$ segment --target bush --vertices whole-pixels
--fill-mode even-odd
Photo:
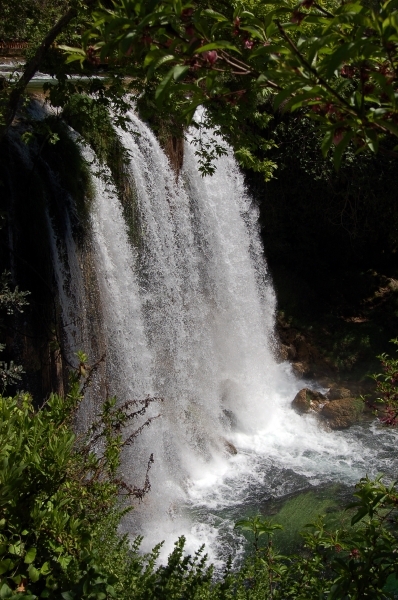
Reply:
[[[73,421],[87,383],[86,356],[79,354],[79,368],[71,374],[70,391],[65,397],[53,394],[40,408],[35,409],[30,394],[20,393],[13,397],[0,396],[0,598],[32,600],[39,598],[145,600],[352,600],[397,598],[398,585],[398,539],[397,530],[398,488],[393,484],[387,487],[380,477],[374,481],[364,478],[356,486],[355,501],[348,507],[352,512],[351,526],[346,530],[328,531],[322,517],[305,529],[303,550],[300,555],[281,556],[273,544],[274,530],[279,527],[258,516],[238,522],[236,526],[252,537],[253,551],[240,568],[233,572],[230,562],[216,579],[202,547],[194,556],[186,555],[184,537],[177,541],[166,565],[157,566],[160,544],[148,555],[139,555],[140,537],[133,544],[118,532],[121,516],[132,507],[119,501],[121,497],[140,498],[150,489],[148,474],[143,488],[129,487],[118,476],[122,448],[133,441],[143,426],[133,431],[126,428],[136,416],[142,415],[153,398],[117,406],[115,398],[107,399],[88,433],[78,436],[73,432]],[[392,362],[384,356],[386,366]],[[390,378],[389,385],[397,385]]]
[[[81,598],[94,598],[101,599],[115,596],[115,576],[98,561],[99,554],[95,547],[95,534],[110,517],[118,522],[129,506],[120,506],[119,493],[122,489],[124,498],[141,498],[149,489],[148,472],[144,487],[128,486],[118,477],[121,449],[135,438],[138,430],[128,431],[126,427],[135,417],[142,414],[152,399],[146,399],[140,403],[133,401],[116,408],[116,398],[110,398],[105,402],[97,419],[85,435],[77,436],[71,427],[87,381],[82,385],[82,380],[87,372],[86,357],[79,353],[80,366],[76,371],[71,373],[69,393],[64,397],[54,394],[36,411],[30,394],[20,393],[14,397],[0,397],[0,598]],[[151,456],[148,466],[148,471],[153,460]]]
[[[383,373],[373,375],[373,378],[376,382],[376,389],[379,396],[376,400],[385,406],[385,410],[380,419],[383,424],[395,426],[398,422],[398,356],[392,357],[385,353],[384,353],[378,357],[381,361]],[[398,338],[390,341],[398,346]]]

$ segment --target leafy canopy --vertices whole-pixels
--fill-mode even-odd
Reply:
[[[128,71],[129,66],[142,65],[147,82],[156,81],[154,96],[157,105],[177,103],[182,117],[189,124],[198,105],[243,103],[254,93],[260,103],[267,98],[275,110],[300,110],[318,123],[324,133],[322,148],[324,155],[333,147],[336,167],[340,164],[343,152],[351,141],[360,150],[378,151],[380,140],[390,136],[398,136],[397,90],[398,76],[398,1],[394,0],[383,2],[338,2],[327,9],[312,0],[305,0],[294,6],[288,1],[262,3],[270,6],[268,11],[249,12],[241,2],[235,9],[220,3],[215,10],[199,2],[184,3],[179,0],[154,0],[150,2],[115,0],[112,7],[94,11],[93,27],[84,35],[84,49],[70,49],[69,61],[90,59],[111,65],[121,64]]]

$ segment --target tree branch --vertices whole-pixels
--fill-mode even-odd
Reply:
[[[357,113],[353,109],[346,99],[339,95],[330,85],[327,81],[320,76],[318,72],[304,57],[296,46],[291,38],[290,38],[281,24],[277,19],[276,22],[277,26],[282,36],[289,45],[293,52],[298,58],[304,67],[313,74],[316,78],[317,82],[323,86],[330,93],[342,104],[344,105],[350,114],[357,116]]]
[[[0,139],[2,138],[12,123],[15,117],[21,97],[24,92],[26,87],[38,70],[48,50],[62,30],[77,16],[78,12],[76,8],[70,8],[59,20],[48,33],[36,51],[34,55],[27,63],[23,73],[11,92],[6,106],[4,123],[0,128]],[[92,4],[93,0],[88,3]]]

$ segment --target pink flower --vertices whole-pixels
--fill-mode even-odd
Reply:
[[[181,14],[182,20],[186,20],[190,18],[192,15],[194,11],[193,12],[193,8],[187,8],[183,9]]]
[[[305,15],[305,14],[297,10],[296,10],[292,12],[291,22],[300,25],[301,21],[304,19]]]
[[[234,21],[234,26],[233,35],[238,36],[240,32],[240,18],[238,17],[236,17]]]
[[[247,49],[251,50],[253,48],[254,42],[250,40],[246,40],[244,43],[244,47]]]
[[[341,129],[337,129],[334,134],[333,138],[333,142],[336,146],[342,141],[345,131]]]
[[[203,53],[205,60],[211,65],[212,65],[217,61],[218,57],[217,51],[213,50],[212,51],[208,51]]]
[[[194,27],[190,24],[185,27],[185,31],[187,35],[190,39],[195,35],[195,31]]]
[[[341,76],[347,78],[352,78],[355,74],[355,69],[353,66],[345,64],[341,69]]]

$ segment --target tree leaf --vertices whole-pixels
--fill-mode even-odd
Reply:
[[[8,558],[1,561],[0,562],[0,575],[2,575],[7,572],[12,570],[14,566],[14,561],[13,563],[12,559]]]
[[[287,87],[280,92],[275,96],[273,106],[275,111],[276,110],[277,110],[282,103],[288,98],[291,96],[291,95],[297,88],[296,84]]]
[[[37,548],[33,547],[32,547],[27,550],[24,560],[24,563],[28,564],[32,563],[35,559],[37,551]]]
[[[325,158],[330,148],[333,141],[333,137],[334,133],[333,130],[328,130],[325,134],[321,144],[321,150],[324,157]]]
[[[354,134],[351,130],[344,133],[344,135],[340,141],[335,148],[333,156],[333,160],[336,171],[338,171],[340,167],[343,154],[351,140]]]
[[[155,93],[155,99],[157,100],[161,100],[170,84],[171,80],[172,80],[174,71],[174,67],[173,66],[168,72],[161,82],[157,87]]]
[[[8,583],[3,583],[3,584],[0,589],[0,598],[2,599],[11,597],[13,594],[12,590],[11,589],[7,584]]]
[[[182,78],[189,69],[189,67],[188,66],[180,65],[176,65],[174,68],[173,73],[173,77],[175,81],[177,81]]]
[[[339,47],[333,53],[326,56],[325,57],[322,63],[322,67],[321,71],[325,72],[327,78],[332,77],[335,72],[343,63],[347,62],[351,59],[352,51],[358,45],[352,42],[348,42],[343,44]]]
[[[49,562],[46,561],[42,566],[40,570],[40,572],[41,574],[46,576],[50,574],[51,572],[51,568]]]
[[[364,518],[366,516],[369,514],[368,508],[366,507],[360,510],[352,517],[351,521],[351,525],[354,525]]]
[[[220,40],[220,41],[210,43],[203,46],[195,50],[195,53],[202,53],[206,51],[212,50],[225,49],[233,50],[235,52],[239,54],[241,54],[241,53],[236,46],[235,46],[229,42],[224,40]]]
[[[387,129],[394,135],[398,137],[398,126],[391,122],[390,121],[378,119],[374,121],[380,124]]]
[[[252,34],[252,36],[257,38],[261,40],[264,40],[265,36],[264,31],[257,27],[247,25],[245,26],[241,26],[240,29],[244,31],[246,31]]]
[[[30,565],[28,569],[28,573],[30,580],[34,583],[38,581],[40,577],[40,571],[37,569],[32,565]]]
[[[202,11],[202,14],[204,14],[220,22],[229,22],[229,19],[222,14],[213,10],[214,9],[206,9]]]

